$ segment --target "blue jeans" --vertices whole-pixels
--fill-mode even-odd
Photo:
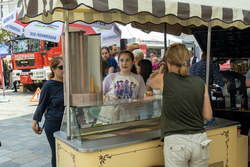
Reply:
[[[46,120],[45,125],[45,134],[46,132],[47,139],[50,145],[52,157],[51,160],[52,167],[56,167],[56,154],[55,143],[55,139],[53,135],[54,133],[55,132],[60,130],[61,124],[62,121],[56,121]]]

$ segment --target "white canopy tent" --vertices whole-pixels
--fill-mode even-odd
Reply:
[[[119,29],[120,27],[122,34],[121,32],[121,37],[122,39],[126,39],[135,38],[135,42],[141,44],[156,45],[164,47],[164,34],[162,33],[152,31],[149,33],[147,33],[139,29],[132,27],[131,24],[127,24],[126,26],[120,25],[119,24]],[[182,39],[178,38],[179,37],[173,35],[167,34],[168,44],[175,43],[181,43],[182,41]]]

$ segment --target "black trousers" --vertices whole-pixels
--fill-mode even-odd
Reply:
[[[53,135],[53,133],[60,130],[61,124],[62,121],[56,121],[46,120],[45,125],[45,131],[47,138],[48,141],[50,145],[52,157],[51,160],[52,167],[56,167],[56,152],[55,139]]]

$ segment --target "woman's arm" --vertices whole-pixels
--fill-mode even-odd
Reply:
[[[46,110],[48,105],[49,97],[49,85],[47,84],[45,84],[42,89],[41,91],[38,107],[37,107],[35,112],[33,116],[33,119],[32,128],[35,133],[40,134],[42,133],[42,128],[40,128],[40,132],[36,126],[37,122],[40,122],[44,113]]]
[[[203,111],[203,119],[209,121],[211,120],[212,116],[212,110],[210,100],[208,93],[208,90],[206,84],[205,86],[204,100]]]
[[[153,73],[150,75],[149,82],[149,86],[153,89],[160,89],[163,93],[163,78],[164,74],[157,74]]]

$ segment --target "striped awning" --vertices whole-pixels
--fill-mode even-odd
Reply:
[[[236,27],[242,29],[250,26],[250,1],[246,0],[170,0],[19,0],[20,9],[18,17],[20,19],[25,23],[37,20],[46,23],[50,23],[56,21],[63,21],[67,18],[65,11],[69,11],[68,19],[69,23],[77,21],[83,21],[87,23],[92,23],[96,21],[101,21],[106,23],[119,22],[125,24],[135,22],[142,24],[149,23],[155,24],[168,23],[168,25],[179,25],[183,27],[195,26],[198,27],[202,25],[207,26],[210,21],[212,26],[219,26],[223,28]]]

